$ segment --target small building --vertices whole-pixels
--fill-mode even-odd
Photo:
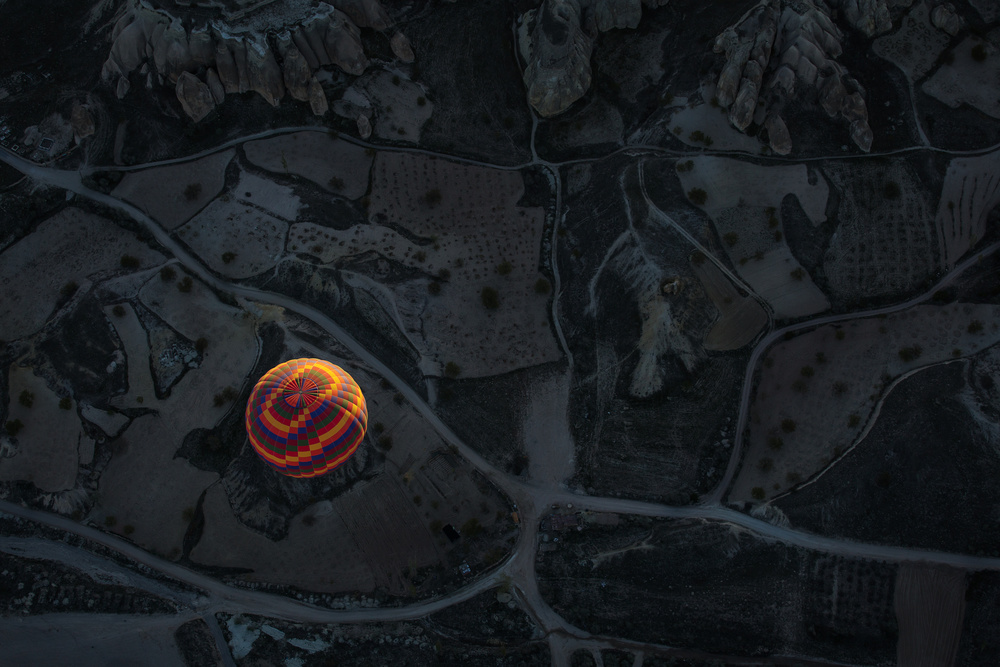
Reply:
[[[459,570],[463,576],[467,576],[471,575],[471,569],[467,562],[463,562],[459,566]]]

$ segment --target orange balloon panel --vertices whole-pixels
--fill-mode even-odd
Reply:
[[[343,464],[357,449],[365,434],[368,416],[364,396],[354,379],[340,367],[321,359],[303,358],[285,362],[272,369],[257,382],[248,401],[245,417],[247,433],[256,452],[263,460],[280,473],[295,477],[312,477],[324,474]]]

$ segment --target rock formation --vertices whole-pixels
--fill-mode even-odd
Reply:
[[[841,117],[850,124],[850,135],[855,144],[865,152],[870,150],[873,139],[862,86],[835,60],[842,52],[843,32],[833,23],[825,5],[806,0],[765,0],[745,14],[740,20],[717,37],[713,50],[725,54],[726,62],[718,79],[717,98],[720,105],[729,110],[730,122],[743,132],[753,123],[765,127],[771,148],[778,154],[789,154],[792,148],[792,140],[780,112],[788,100],[810,92],[829,117]],[[879,30],[885,29],[881,19],[885,2],[857,2],[852,5],[861,14],[851,13],[846,17],[856,26],[860,20],[864,32],[871,26]]]
[[[202,82],[195,76],[189,72],[183,72],[178,78],[175,88],[176,94],[184,111],[193,121],[197,123],[210,113],[215,107],[215,103],[208,85]]]
[[[965,23],[961,16],[957,13],[954,5],[950,3],[935,6],[931,13],[931,19],[934,26],[953,37],[958,35],[965,27]]]
[[[78,143],[84,138],[94,135],[95,131],[95,122],[88,108],[82,103],[75,101],[72,108],[70,120],[75,139]]]
[[[665,5],[668,0],[544,0],[538,10],[526,13],[521,19],[530,31],[530,42],[522,50],[522,55],[527,65],[523,74],[529,103],[542,116],[549,117],[562,113],[587,92],[591,82],[590,60],[594,39],[598,32],[619,28],[636,28],[641,17],[642,6],[655,7]]]
[[[326,114],[329,106],[321,85],[313,74],[320,67],[335,66],[354,76],[362,74],[369,65],[361,40],[360,28],[389,31],[392,21],[379,0],[328,0],[308,9],[308,14],[288,18],[289,23],[264,32],[245,25],[229,23],[230,14],[186,29],[184,21],[136,0],[132,1],[112,31],[112,46],[102,71],[102,78],[114,87],[120,99],[131,90],[129,76],[136,72],[146,76],[148,88],[156,84],[173,86],[185,112],[196,123],[228,95],[254,91],[276,107],[287,91],[293,99],[308,103],[316,115]],[[404,62],[413,62],[413,50],[404,34],[395,31],[390,42],[394,53]]]

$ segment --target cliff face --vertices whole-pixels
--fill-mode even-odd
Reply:
[[[843,33],[831,19],[829,5],[808,0],[764,0],[716,38],[714,51],[725,54],[726,61],[718,80],[717,98],[720,105],[728,109],[730,122],[742,132],[753,123],[765,126],[771,148],[778,154],[786,155],[792,151],[792,140],[781,114],[784,104],[793,98],[814,100],[832,118],[840,118],[849,123],[851,139],[865,152],[870,150],[873,140],[863,88],[836,59],[842,54]],[[828,4],[839,8],[850,25],[870,36],[891,28],[886,0],[862,2],[842,0]],[[909,0],[896,0],[895,4],[910,4]]]
[[[309,103],[314,112],[321,115],[327,112],[328,103],[313,73],[323,66],[336,66],[351,75],[361,75],[369,65],[361,42],[360,27],[384,31],[391,26],[391,19],[378,0],[334,0],[320,3],[307,15],[294,17],[291,23],[262,32],[216,20],[188,30],[180,20],[135,1],[113,28],[111,49],[102,71],[102,79],[115,87],[119,99],[130,92],[129,76],[134,72],[152,70],[151,81],[174,87],[184,112],[196,123],[204,118],[229,94],[255,92],[276,107],[287,92],[296,100]],[[392,39],[393,50],[405,60],[414,56],[403,33],[396,33]]]

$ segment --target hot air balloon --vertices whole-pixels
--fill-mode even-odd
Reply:
[[[325,474],[346,462],[356,451],[365,434],[368,416],[365,398],[351,375],[336,365],[320,359],[302,358],[288,361],[276,366],[260,378],[250,395],[245,414],[246,430],[254,450],[270,466],[282,474],[294,477],[313,477]]]

